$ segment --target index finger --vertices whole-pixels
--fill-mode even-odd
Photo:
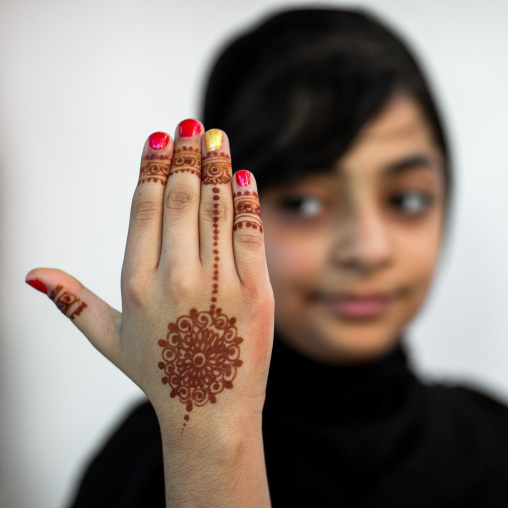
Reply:
[[[139,181],[133,198],[123,271],[124,276],[139,275],[143,276],[154,271],[158,265],[161,251],[163,197],[172,157],[173,149],[173,142],[170,136],[162,132],[154,133],[146,140],[141,161]]]

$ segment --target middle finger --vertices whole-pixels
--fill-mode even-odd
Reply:
[[[229,141],[226,134],[218,129],[211,129],[206,132],[202,141],[203,150],[202,167],[202,179],[200,213],[200,255],[202,264],[206,273],[210,273],[218,287],[219,272],[222,268],[234,266],[234,261],[232,245],[232,228],[233,214],[231,181],[232,173]]]

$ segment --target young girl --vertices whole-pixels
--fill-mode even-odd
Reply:
[[[89,467],[75,501],[75,507],[233,506],[478,507],[508,506],[508,408],[473,389],[423,384],[411,371],[404,344],[404,329],[423,305],[436,268],[446,227],[452,186],[448,149],[441,121],[427,83],[404,43],[380,22],[361,12],[330,9],[308,9],[281,12],[232,42],[220,56],[209,78],[204,104],[203,123],[189,119],[180,123],[173,139],[164,133],[153,133],[145,145],[133,205],[122,278],[123,314],[115,311],[70,276],[56,270],[36,269],[27,274],[27,282],[49,295],[92,343],[144,390],[150,401],[134,410]]]

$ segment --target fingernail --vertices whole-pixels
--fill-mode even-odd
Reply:
[[[167,145],[169,141],[169,135],[163,132],[156,132],[152,134],[151,134],[149,138],[149,147],[155,150],[160,150],[167,146]]]
[[[223,136],[221,131],[217,129],[210,129],[205,134],[205,143],[207,151],[212,151],[216,150],[222,146]]]
[[[249,186],[251,173],[249,171],[245,170],[240,170],[235,173],[236,179],[238,186],[242,187]]]
[[[36,279],[32,279],[24,281],[32,287],[41,292],[47,294],[48,292],[47,288],[43,283]]]
[[[201,126],[199,122],[193,119],[187,119],[180,122],[179,127],[179,131],[180,137],[192,137],[200,133],[201,129]]]

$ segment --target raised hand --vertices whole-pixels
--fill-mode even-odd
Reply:
[[[38,268],[29,272],[27,282],[48,295],[62,312],[81,330],[94,346],[135,382],[147,395],[158,415],[164,446],[167,499],[174,505],[191,505],[202,496],[221,505],[264,506],[269,505],[262,448],[261,419],[273,335],[274,301],[266,264],[262,221],[255,178],[247,171],[239,171],[233,180],[228,137],[224,132],[214,129],[205,133],[201,123],[186,119],[178,125],[174,141],[165,133],[153,133],[144,145],[139,180],[134,196],[122,276],[122,314],[112,308],[71,276],[58,270]]]

